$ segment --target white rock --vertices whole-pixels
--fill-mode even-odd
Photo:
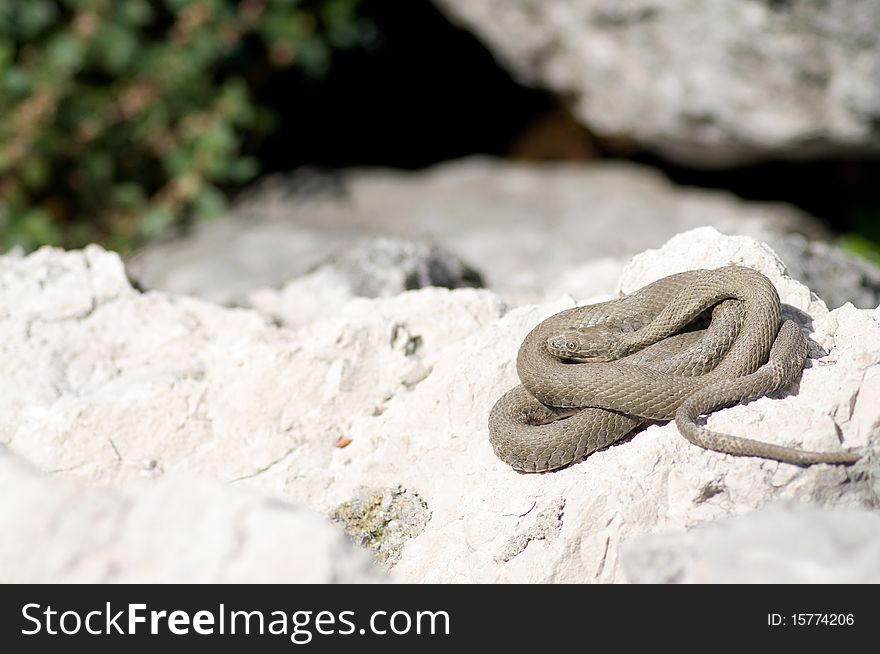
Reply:
[[[330,268],[323,268],[292,279],[280,289],[266,288],[257,289],[249,294],[248,304],[259,312],[288,327],[299,327],[321,319],[356,297],[346,279],[336,271]]]
[[[311,324],[299,332],[278,329],[253,311],[223,309],[200,301],[155,293],[137,294],[129,288],[125,299],[102,300],[93,294],[83,253],[54,253],[53,266],[65,272],[45,280],[40,293],[20,294],[16,283],[0,288],[0,304],[17,308],[0,326],[9,355],[0,364],[3,377],[14,381],[20,392],[0,398],[0,419],[4,425],[2,439],[45,471],[69,470],[105,481],[120,482],[180,469],[206,471],[225,480],[248,478],[286,459],[305,459],[317,465],[341,453],[332,446],[338,438],[347,436],[354,417],[381,411],[386,400],[416,384],[429,373],[438,350],[497,317],[503,306],[489,291],[431,289],[380,300],[356,299],[340,308],[335,318]],[[91,309],[58,321],[52,308],[55,297]],[[125,280],[122,268],[107,267],[109,276]],[[48,248],[34,255],[38,262],[52,256]],[[35,318],[43,309],[51,313],[46,321]],[[105,253],[101,256],[118,264],[117,256]],[[34,267],[33,257],[19,265]]]
[[[0,510],[0,578],[1,583],[41,582],[188,583],[290,583],[381,582],[387,577],[373,565],[369,556],[348,542],[325,518],[311,511],[215,482],[169,477],[149,486],[137,486],[121,491],[89,487],[36,473],[0,446]]]
[[[0,316],[0,377],[14,381],[0,398],[0,440],[43,470],[127,489],[135,480],[161,480],[167,473],[185,471],[282,497],[327,515],[368,488],[420,498],[428,524],[395,532],[418,534],[401,547],[394,575],[405,582],[624,581],[619,545],[639,535],[681,531],[705,522],[746,513],[786,498],[854,508],[869,503],[880,491],[870,458],[851,468],[816,466],[807,469],[759,459],[733,457],[699,449],[682,439],[673,425],[654,425],[623,442],[559,472],[539,475],[519,475],[496,458],[488,441],[487,416],[495,400],[517,382],[514,360],[523,337],[539,320],[574,304],[570,298],[506,311],[495,294],[482,290],[423,289],[388,298],[352,300],[331,317],[294,331],[276,328],[252,311],[226,309],[200,301],[128,290],[116,256],[92,249],[87,253],[41,252],[30,257],[0,259],[0,304],[9,312]],[[768,273],[793,314],[811,330],[815,354],[797,391],[720,411],[708,419],[712,429],[816,449],[877,445],[880,315],[848,306],[830,312],[801,285],[787,277],[774,252],[753,241],[697,229],[637,258],[622,276],[621,287],[651,281],[682,266],[711,267],[739,261]]]
[[[377,238],[367,240],[331,257],[316,268],[287,282],[279,292],[270,288],[258,289],[249,295],[249,305],[287,327],[296,327],[329,317],[349,301],[357,297],[388,297],[410,290],[431,286],[453,288],[483,286],[480,276],[451,253],[435,245],[402,239]]]
[[[683,534],[669,535],[660,534],[634,538],[623,546],[623,566],[627,580],[634,582],[651,583],[880,583],[880,517],[870,511],[851,509],[827,509],[814,505],[790,502],[771,506],[751,514],[703,524]]]
[[[724,236],[713,227],[701,227],[673,237],[659,249],[646,251],[634,257],[622,272],[618,289],[619,293],[630,293],[665,276],[689,270],[704,268],[716,268],[731,264],[735,264],[753,268],[761,272],[773,282],[783,299],[785,315],[807,326],[807,322],[826,316],[828,312],[825,303],[801,283],[789,277],[785,265],[768,245],[743,236]]]

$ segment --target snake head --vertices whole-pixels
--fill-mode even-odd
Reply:
[[[613,342],[610,332],[601,326],[594,326],[582,329],[571,329],[565,330],[546,339],[546,349],[554,356],[561,359],[582,362],[603,362],[613,360],[611,354]]]

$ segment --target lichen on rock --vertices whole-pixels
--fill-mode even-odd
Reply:
[[[427,503],[414,491],[398,486],[394,488],[359,488],[352,499],[342,503],[331,513],[331,518],[341,524],[354,542],[372,551],[377,562],[391,568],[400,558],[402,550],[408,540],[414,538],[423,532],[431,516]]]

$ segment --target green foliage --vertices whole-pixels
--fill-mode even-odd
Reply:
[[[370,26],[358,17],[358,0],[0,0],[0,252],[16,244],[28,249],[47,243],[76,247],[94,240],[123,251],[193,216],[208,217],[221,212],[226,198],[221,189],[245,183],[258,173],[258,162],[242,155],[242,139],[248,134],[264,132],[272,125],[272,116],[253,102],[247,81],[295,65],[311,76],[324,75],[334,50],[358,45],[371,35]]]
[[[838,238],[838,245],[852,253],[880,265],[880,202],[874,201],[864,203],[856,209],[851,220],[851,230]]]

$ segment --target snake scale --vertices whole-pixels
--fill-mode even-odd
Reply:
[[[713,432],[697,424],[698,417],[738,402],[752,400],[789,386],[800,376],[807,357],[807,340],[795,322],[782,320],[779,295],[770,280],[753,269],[732,265],[717,269],[689,271],[663,278],[633,293],[611,301],[565,310],[540,323],[527,335],[517,354],[517,371],[522,383],[498,399],[489,416],[490,440],[498,457],[520,472],[542,472],[566,466],[621,439],[646,420],[675,420],[678,430],[689,441],[704,448],[731,454],[762,457],[800,465],[819,463],[853,463],[861,457],[853,452],[812,452]]]

